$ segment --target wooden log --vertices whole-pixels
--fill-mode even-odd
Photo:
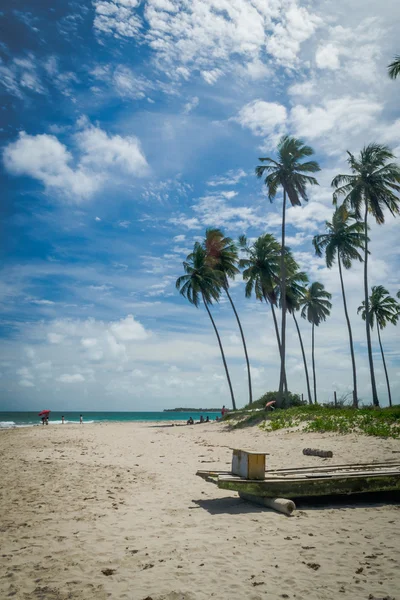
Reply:
[[[242,492],[239,492],[239,497],[244,500],[250,502],[258,504],[272,509],[287,515],[290,516],[296,508],[295,504],[292,500],[281,498],[272,498],[256,496]]]
[[[333,456],[333,452],[331,451],[320,450],[318,449],[306,448],[302,450],[304,455],[316,456],[324,458],[332,458]]]

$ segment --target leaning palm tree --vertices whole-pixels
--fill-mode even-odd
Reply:
[[[399,74],[400,76],[400,55],[396,55],[393,60],[388,66],[388,73],[390,78],[392,79],[396,79]]]
[[[314,334],[315,326],[317,326],[329,316],[332,305],[330,301],[331,297],[331,294],[325,290],[323,284],[315,282],[310,285],[301,301],[302,308],[301,315],[302,317],[307,319],[312,325],[312,360],[314,387],[314,401],[317,405],[316,377],[315,366],[315,357],[314,353],[315,345],[315,336]]]
[[[257,177],[261,178],[265,176],[264,182],[267,187],[269,200],[272,202],[276,196],[279,187],[283,187],[283,202],[281,236],[281,286],[282,308],[281,343],[282,348],[281,357],[281,366],[279,392],[279,399],[282,400],[285,372],[286,335],[286,309],[285,305],[286,297],[285,287],[286,281],[284,258],[285,250],[286,206],[286,197],[288,196],[292,206],[301,206],[301,200],[308,201],[306,188],[307,184],[318,185],[317,179],[305,173],[314,173],[319,171],[320,167],[316,161],[300,162],[305,158],[315,153],[312,148],[304,144],[302,140],[287,136],[282,136],[277,148],[278,160],[267,157],[258,159],[267,165],[258,165],[255,170]]]
[[[239,240],[239,244],[246,257],[239,260],[239,266],[243,269],[243,278],[246,283],[245,290],[246,298],[250,297],[253,292],[258,300],[263,301],[270,305],[275,329],[280,357],[281,357],[281,343],[279,335],[279,329],[275,311],[277,304],[277,285],[279,281],[280,273],[280,246],[275,237],[270,234],[261,235],[250,247],[245,236],[240,236]],[[280,398],[277,403],[281,403]]]
[[[364,226],[361,222],[357,221],[354,214],[349,213],[345,205],[343,205],[335,209],[331,222],[326,221],[326,233],[314,236],[313,243],[316,253],[320,257],[325,253],[326,264],[329,269],[331,269],[337,257],[345,316],[348,329],[353,375],[353,406],[358,407],[358,396],[356,367],[352,332],[350,320],[348,312],[342,270],[342,264],[345,269],[350,269],[354,259],[362,262],[363,259],[359,251],[364,249],[364,243],[365,239],[364,230]]]
[[[196,242],[193,251],[183,263],[185,274],[178,278],[176,282],[176,287],[182,295],[192,304],[198,308],[201,300],[202,299],[216,334],[229,387],[231,396],[233,409],[236,410],[236,405],[230,377],[219,333],[209,308],[213,301],[219,302],[221,287],[221,280],[216,276],[216,272],[208,265],[206,260],[207,256],[205,250],[200,243]]]
[[[344,204],[351,208],[358,220],[362,219],[361,210],[364,206],[364,293],[366,321],[366,332],[373,402],[375,406],[379,406],[379,402],[376,385],[372,351],[370,325],[368,290],[368,214],[372,215],[378,224],[383,224],[385,220],[384,209],[388,209],[393,216],[400,213],[399,207],[400,201],[396,194],[400,192],[400,168],[392,160],[394,156],[387,146],[375,144],[370,144],[362,149],[358,158],[348,151],[348,161],[352,174],[340,174],[333,179],[332,186],[336,188],[333,197],[335,204],[340,196],[344,196]]]
[[[252,389],[250,367],[246,343],[241,323],[235,306],[229,292],[229,279],[233,278],[241,272],[237,269],[238,259],[238,248],[232,239],[224,236],[221,230],[216,228],[208,228],[206,232],[204,243],[204,247],[206,251],[206,260],[208,265],[218,273],[222,275],[221,280],[221,285],[227,295],[236,318],[241,336],[246,361],[248,376],[249,398],[249,404],[252,404]]]
[[[388,291],[382,286],[373,286],[371,295],[369,299],[370,313],[370,326],[372,330],[376,319],[378,337],[384,368],[388,392],[389,404],[392,407],[392,402],[390,385],[387,370],[381,339],[380,330],[386,327],[387,323],[397,324],[400,314],[400,305],[394,298],[390,296]],[[361,313],[363,319],[366,320],[365,300],[358,309],[358,313]]]
[[[288,274],[286,284],[286,308],[288,313],[292,315],[295,324],[299,339],[300,346],[302,354],[307,388],[308,400],[311,405],[312,403],[312,398],[309,377],[307,362],[302,338],[300,329],[296,317],[296,312],[300,309],[307,291],[308,277],[306,273],[298,270],[298,266],[293,259],[292,267]]]

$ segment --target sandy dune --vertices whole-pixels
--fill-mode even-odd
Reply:
[[[400,458],[400,441],[362,437],[295,433],[282,431],[266,434],[255,428],[229,433],[222,424],[166,427],[155,424],[123,423],[119,424],[73,425],[28,428],[2,432],[0,436],[1,467],[0,528],[0,599],[15,598],[19,600],[151,600],[248,600],[288,598],[299,600],[400,598],[399,537],[400,507],[394,503],[386,505],[351,504],[300,506],[291,518],[244,502],[233,493],[223,491],[194,476],[198,468],[228,468],[232,446],[266,450],[271,453],[267,463],[272,467],[317,465],[329,460],[337,464]],[[305,446],[334,450],[333,460],[301,455]]]

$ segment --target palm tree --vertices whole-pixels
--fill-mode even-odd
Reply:
[[[286,308],[288,313],[292,315],[295,324],[299,339],[303,359],[309,404],[313,404],[312,399],[307,362],[302,338],[299,326],[295,314],[300,308],[304,300],[305,295],[307,291],[308,277],[306,273],[298,270],[298,266],[293,259],[292,268],[287,277],[286,286]]]
[[[325,253],[326,264],[329,269],[332,267],[337,257],[338,263],[344,309],[348,329],[353,375],[353,406],[358,407],[358,397],[356,367],[352,331],[347,306],[342,269],[342,264],[345,269],[350,269],[353,260],[363,261],[362,257],[359,251],[364,249],[364,243],[365,239],[364,230],[364,226],[361,222],[357,221],[354,214],[348,212],[344,204],[335,210],[332,218],[332,222],[326,221],[326,233],[314,236],[313,243],[316,253],[320,257]]]
[[[394,192],[400,193],[400,168],[393,162],[389,162],[395,157],[387,146],[375,144],[370,144],[362,149],[358,158],[348,151],[348,161],[352,174],[340,174],[333,179],[332,186],[336,189],[333,196],[335,205],[340,195],[344,195],[344,205],[351,207],[357,219],[361,220],[361,209],[364,205],[364,292],[367,342],[372,392],[374,406],[379,406],[379,401],[376,386],[373,361],[370,328],[368,287],[368,214],[372,215],[378,224],[385,223],[384,209],[386,208],[394,215],[399,214],[399,199]]]
[[[249,399],[249,404],[252,404],[252,389],[250,367],[246,343],[241,323],[235,306],[229,292],[229,278],[233,278],[241,272],[237,269],[238,259],[238,248],[231,238],[225,237],[220,229],[214,228],[208,228],[206,232],[204,243],[204,247],[206,251],[206,260],[208,265],[217,272],[222,274],[221,283],[222,287],[226,293],[236,318],[241,335],[246,362],[248,375]]]
[[[390,78],[392,79],[396,79],[399,74],[400,76],[400,55],[396,55],[393,61],[388,66],[388,73]]]
[[[239,260],[239,265],[243,270],[243,278],[246,283],[245,290],[246,298],[250,297],[253,291],[257,299],[271,305],[271,308],[280,356],[281,356],[281,343],[279,335],[279,329],[275,311],[277,304],[277,287],[280,277],[280,246],[275,237],[270,234],[261,235],[250,247],[245,236],[240,236],[239,241],[239,245],[247,257]],[[281,403],[280,398],[277,403]]]
[[[332,305],[329,300],[331,299],[331,294],[325,290],[323,284],[315,282],[310,285],[301,301],[302,307],[301,316],[309,321],[312,325],[312,361],[314,385],[314,401],[317,405],[316,377],[315,368],[315,358],[314,354],[315,342],[315,336],[314,334],[315,326],[317,326],[329,316]]]
[[[207,263],[206,259],[207,257],[205,249],[196,241],[193,251],[183,263],[185,274],[177,279],[176,283],[176,287],[182,295],[192,304],[198,308],[200,303],[200,299],[202,299],[216,334],[226,374],[231,395],[233,409],[236,410],[236,405],[232,386],[220,336],[209,308],[213,301],[219,302],[221,287],[221,280],[217,277],[215,272]]]
[[[380,330],[386,327],[387,323],[391,323],[396,325],[400,315],[400,305],[394,298],[390,296],[388,291],[382,286],[373,286],[371,295],[369,299],[370,313],[370,326],[372,330],[376,319],[377,327],[378,337],[384,368],[388,390],[389,404],[392,407],[392,402],[390,386],[380,334]],[[366,320],[365,300],[358,309],[358,313],[361,313],[363,319]]]
[[[318,185],[317,179],[305,173],[314,173],[319,171],[320,167],[316,161],[300,162],[301,160],[314,154],[313,148],[304,144],[301,140],[287,136],[282,136],[277,148],[278,160],[267,157],[258,159],[267,164],[257,166],[255,171],[258,178],[265,177],[264,182],[267,187],[269,200],[272,202],[276,196],[279,187],[283,187],[283,199],[281,241],[281,286],[282,308],[281,343],[282,348],[279,393],[278,401],[282,401],[285,372],[286,332],[286,295],[285,288],[286,284],[285,263],[284,259],[285,249],[286,205],[286,196],[288,196],[292,206],[301,206],[301,200],[308,201],[306,188],[307,184]]]

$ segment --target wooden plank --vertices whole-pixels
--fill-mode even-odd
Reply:
[[[218,488],[251,494],[258,496],[292,498],[310,496],[319,496],[337,494],[349,494],[371,492],[394,491],[400,491],[400,474],[391,474],[379,476],[335,477],[281,480],[273,479],[262,481],[255,480],[251,481],[238,478],[233,478],[223,477],[218,479]]]
[[[393,461],[388,461],[376,463],[367,463],[345,464],[336,465],[318,466],[309,466],[289,468],[284,468],[268,470],[267,473],[294,472],[298,471],[315,470],[325,470],[342,469],[369,468],[369,467],[376,468],[382,466],[400,466],[400,462],[395,460]]]
[[[262,480],[251,480],[242,478],[222,477],[215,478],[218,485],[231,484],[236,484],[240,486],[248,484],[256,484],[260,486],[265,486],[266,488],[270,485],[277,486],[282,485],[286,486],[293,485],[305,485],[311,481],[319,482],[330,481],[342,481],[344,482],[359,479],[376,479],[377,482],[385,478],[397,478],[400,485],[400,474],[388,473],[383,473],[383,474],[371,476],[369,473],[358,477],[353,475],[348,477],[336,476],[335,475],[326,477],[312,476],[304,478],[282,479],[274,478]]]
[[[230,447],[231,450],[235,452],[243,452],[252,455],[262,455],[266,456],[271,454],[267,452],[257,451],[248,450],[241,448],[241,449]]]

